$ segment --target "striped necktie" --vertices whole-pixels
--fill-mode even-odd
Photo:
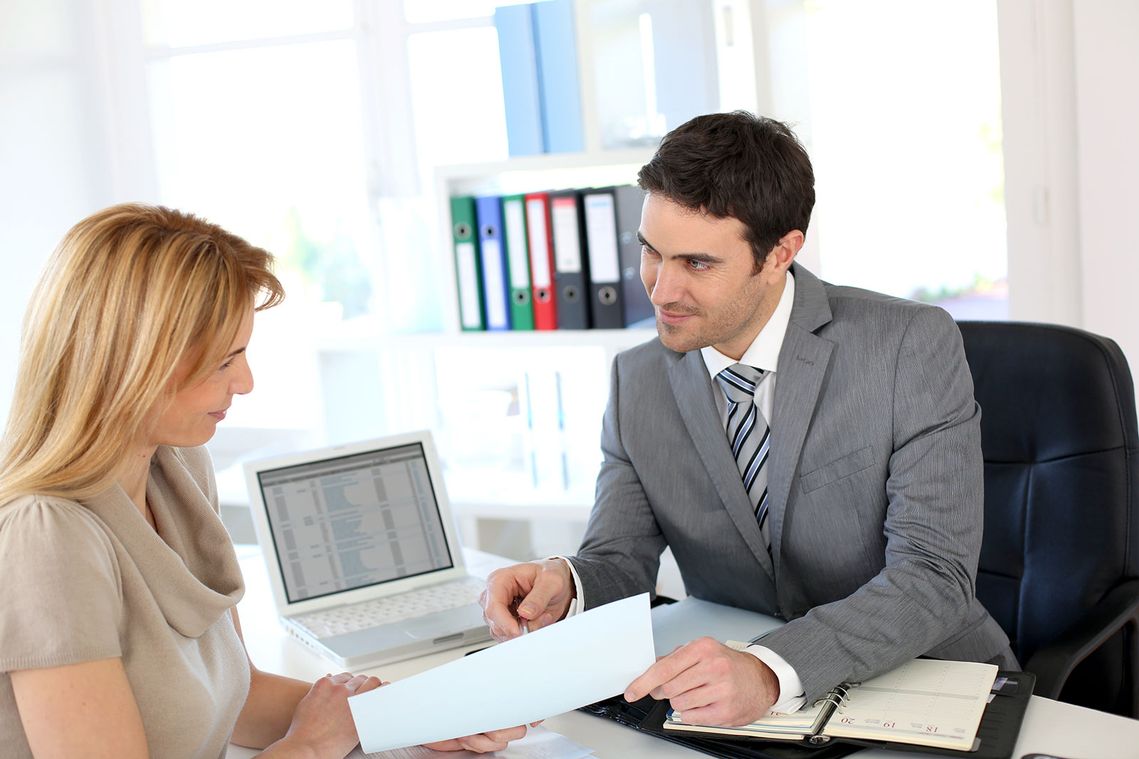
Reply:
[[[728,409],[726,429],[728,440],[742,478],[744,487],[750,499],[766,545],[770,551],[770,537],[768,523],[768,485],[766,465],[770,451],[770,428],[754,401],[755,391],[764,378],[764,371],[753,367],[737,363],[725,369],[716,376],[728,400]]]

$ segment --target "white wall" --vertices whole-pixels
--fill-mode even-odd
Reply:
[[[1116,339],[1139,375],[1139,323],[1135,289],[1139,276],[1139,75],[1139,3],[1135,0],[1001,0],[998,5],[1001,40],[1002,86],[1009,248],[1010,312],[1013,319],[1054,322],[1080,327]]]
[[[0,253],[4,274],[0,279],[0,424],[6,419],[14,380],[21,322],[29,294],[49,253],[71,224],[100,206],[106,197],[102,177],[106,174],[93,83],[92,51],[84,45],[80,30],[90,19],[80,6],[48,0],[37,9],[35,0],[5,0],[0,32]]]
[[[1101,0],[1074,3],[1075,88],[1078,183],[1079,241],[1083,327],[1115,338],[1128,356],[1134,372],[1139,375],[1139,185],[1139,3],[1135,0]]]
[[[28,297],[48,256],[70,226],[91,213],[114,202],[154,199],[155,194],[144,99],[139,94],[145,83],[135,0],[0,0],[0,223],[0,259],[4,273],[0,280],[0,430],[6,422],[15,375],[21,324]],[[106,30],[112,27],[118,31],[113,38]]]
[[[1002,114],[1011,319],[1030,321],[1055,322],[1076,326],[1082,323],[1078,217],[1074,74],[1075,62],[1072,33],[1072,6],[1070,0],[1003,0],[997,4],[1000,41]]]

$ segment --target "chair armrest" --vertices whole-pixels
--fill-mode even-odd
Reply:
[[[1065,683],[1075,667],[1127,624],[1139,624],[1139,580],[1128,580],[1114,588],[1086,613],[1076,626],[1058,640],[1037,650],[1025,666],[1025,670],[1034,673],[1037,678],[1035,691],[1037,695],[1057,699]]]

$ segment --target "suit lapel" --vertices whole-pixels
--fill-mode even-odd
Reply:
[[[680,412],[691,438],[717,492],[741,536],[769,577],[774,581],[773,565],[765,546],[749,500],[733,457],[712,396],[713,390],[706,366],[699,351],[692,351],[683,355],[670,369],[669,378]]]
[[[795,296],[790,322],[780,350],[772,422],[772,452],[768,479],[769,487],[772,551],[776,567],[781,565],[782,530],[792,482],[797,470],[806,434],[815,411],[819,395],[834,346],[833,342],[817,336],[813,332],[832,319],[823,284],[809,272],[795,264],[792,271],[795,277]]]

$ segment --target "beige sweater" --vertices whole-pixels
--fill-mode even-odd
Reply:
[[[216,492],[209,457],[203,448],[183,449],[159,448],[152,462],[146,493],[158,528],[157,535],[122,489],[117,487],[83,504],[56,498],[27,496],[0,507],[0,749],[4,757],[31,757],[14,699],[9,672],[120,657],[141,713],[151,757],[222,757],[248,691],[250,674],[246,655],[228,614],[245,590],[232,544],[218,516]]]

